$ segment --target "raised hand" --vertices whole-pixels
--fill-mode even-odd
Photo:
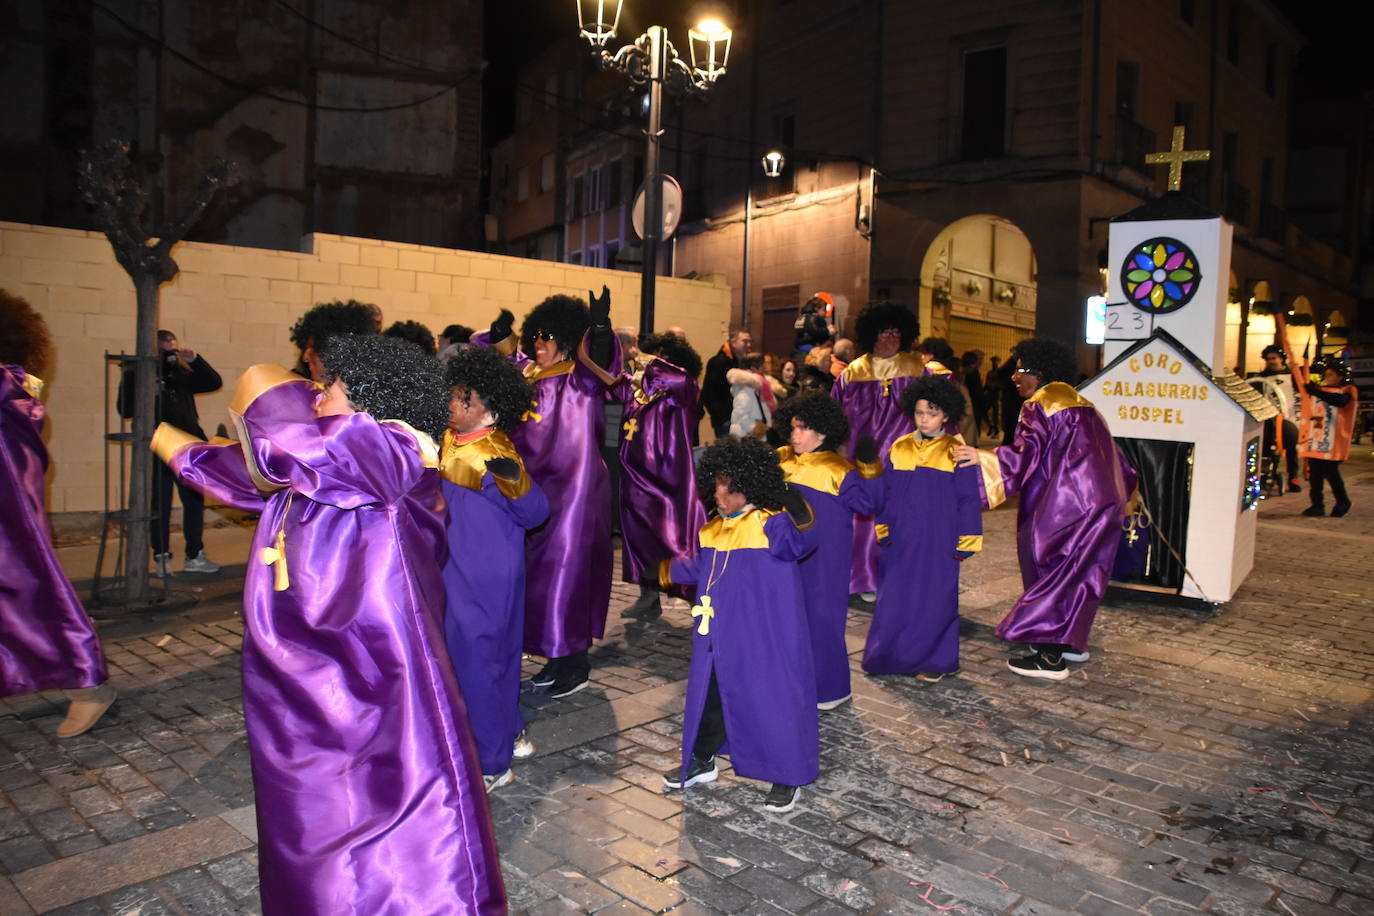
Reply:
[[[589,291],[590,319],[592,327],[608,327],[610,323],[610,295],[608,287],[604,285],[600,298],[594,295]]]

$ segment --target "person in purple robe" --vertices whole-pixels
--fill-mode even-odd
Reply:
[[[898,438],[911,432],[913,428],[910,414],[902,411],[900,404],[901,391],[924,372],[923,361],[911,350],[920,329],[916,315],[904,305],[878,300],[865,306],[857,318],[855,340],[862,354],[848,365],[833,386],[832,395],[840,404],[849,420],[852,434],[856,441],[868,437],[877,441],[880,460]],[[878,550],[874,530],[875,521],[872,515],[861,515],[855,518],[849,591],[871,602],[876,599]]]
[[[1019,494],[1017,530],[1018,555],[1025,591],[995,631],[1004,640],[1031,644],[1033,654],[1007,662],[1011,670],[1021,676],[1059,680],[1069,677],[1066,662],[1088,661],[1088,634],[1106,589],[1120,539],[1121,526],[1137,477],[1115,444],[1106,423],[1096,409],[1069,384],[1079,370],[1071,347],[1048,338],[1029,338],[1012,348],[1017,364],[1013,377],[1020,394],[1025,397],[1013,442],[988,452],[961,445],[956,451],[960,464],[981,464],[983,500],[990,507]]]
[[[0,289],[0,697],[62,689],[69,702],[66,716],[55,732],[59,738],[75,737],[93,727],[117,697],[109,682],[101,645],[90,620],[57,558],[44,502],[44,480],[50,457],[41,435],[47,416],[40,396],[52,346],[45,320],[27,301]]]
[[[318,382],[325,380],[325,371],[319,354],[329,337],[343,334],[380,335],[383,321],[381,309],[374,304],[359,302],[355,300],[337,301],[316,304],[301,316],[290,329],[290,339],[300,352],[295,372]]]
[[[980,432],[974,413],[972,397],[961,377],[961,361],[956,357],[953,349],[946,339],[941,337],[925,337],[917,347],[917,353],[924,362],[924,375],[947,378],[955,384],[965,402],[965,408],[960,421],[951,421],[947,426],[947,430],[951,435],[958,434],[964,443],[976,447],[980,444]]]
[[[804,392],[783,405],[774,419],[776,434],[791,444],[778,449],[779,462],[787,482],[800,491],[816,515],[815,537],[818,548],[799,562],[816,680],[817,708],[831,710],[851,699],[851,682],[846,630],[849,608],[849,586],[855,513],[875,514],[881,508],[882,482],[877,443],[870,438],[861,439],[853,449],[856,466],[837,452],[849,438],[849,422],[839,404],[825,392]]]
[[[517,352],[511,312],[503,311],[491,329],[486,343],[515,358],[533,389],[533,404],[511,437],[532,479],[542,488],[549,505],[549,519],[526,537],[526,583],[524,651],[548,659],[530,684],[548,688],[550,697],[564,697],[585,688],[590,680],[589,645],[604,635],[613,566],[609,473],[599,449],[604,437],[604,406],[621,362],[618,342],[609,324],[610,294],[604,287],[601,297],[591,297],[592,308],[567,295],[551,295],[527,314],[521,327]]]
[[[240,440],[231,446],[202,443],[163,423],[152,446],[186,482],[236,508],[261,512],[244,583],[243,701],[258,813],[260,894],[265,915],[321,914],[503,914],[507,904],[477,751],[444,639],[444,518],[435,437],[446,426],[450,394],[437,361],[404,341],[357,335],[332,336],[318,353],[327,377],[324,388],[276,366],[253,366],[239,381],[229,409]]]
[[[640,349],[646,360],[642,374],[622,377],[614,393],[625,405],[619,445],[619,499],[623,581],[640,584],[640,597],[620,617],[650,621],[662,615],[657,569],[663,560],[689,553],[695,537],[707,518],[696,488],[692,457],[692,441],[697,421],[698,378],[702,365],[700,357],[686,341],[668,333],[642,339]]]
[[[815,519],[800,490],[786,485],[774,451],[759,440],[726,438],[706,449],[695,470],[699,492],[712,494],[716,514],[699,532],[696,554],[664,562],[663,581],[691,587],[696,596],[693,614],[693,647],[685,707],[681,767],[663,775],[666,790],[682,789],[718,778],[717,754],[729,755],[737,775],[773,784],[764,801],[765,809],[780,813],[794,808],[801,788],[819,776],[819,738],[814,675],[798,560],[815,548],[811,532]]]
[[[878,596],[863,655],[863,668],[867,673],[914,675],[922,681],[935,682],[959,671],[959,640],[958,587],[960,562],[982,548],[982,527],[977,468],[956,466],[954,453],[960,442],[946,430],[964,417],[966,402],[954,381],[936,375],[919,378],[903,391],[902,406],[912,416],[916,431],[897,440],[889,451],[881,478],[884,490],[877,528],[881,552]]]
[[[447,363],[446,380],[453,393],[439,467],[447,510],[448,556],[442,571],[446,595],[445,631],[449,653],[465,700],[487,790],[492,790],[513,781],[512,759],[530,757],[536,749],[527,738],[519,702],[525,590],[525,533],[548,518],[548,504],[541,490],[531,480],[509,436],[530,406],[531,392],[519,368],[489,347],[455,351]]]

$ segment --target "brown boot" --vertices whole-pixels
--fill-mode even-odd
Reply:
[[[70,738],[81,734],[92,728],[113,703],[118,695],[115,690],[107,681],[97,686],[64,691],[70,703],[66,718],[56,730],[57,738]]]

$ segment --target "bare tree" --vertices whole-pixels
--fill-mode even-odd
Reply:
[[[142,183],[129,164],[129,144],[115,140],[83,152],[79,168],[79,184],[83,198],[93,207],[96,222],[111,244],[117,260],[132,279],[136,293],[136,329],[132,451],[126,516],[128,526],[124,602],[128,607],[148,604],[148,556],[149,546],[151,454],[148,446],[152,436],[158,383],[155,338],[160,286],[179,272],[170,250],[184,238],[216,193],[236,180],[232,164],[217,160],[202,175],[193,201],[178,221],[162,227],[149,227],[148,199]]]

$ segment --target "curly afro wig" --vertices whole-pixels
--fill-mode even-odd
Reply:
[[[945,338],[938,337],[927,337],[921,341],[918,348],[921,352],[930,355],[936,361],[952,372],[958,370],[961,364],[955,355],[952,347]]]
[[[429,328],[417,321],[408,320],[395,322],[382,335],[386,337],[406,340],[419,347],[428,354],[433,355],[436,351],[435,340]]]
[[[28,374],[46,378],[52,349],[51,337],[46,321],[26,300],[0,288],[0,365],[18,365]]]
[[[342,378],[352,406],[380,420],[400,420],[440,441],[448,423],[451,389],[445,382],[442,369],[437,361],[407,341],[371,335],[341,334],[327,338],[320,356],[327,373],[326,384]]]
[[[381,309],[376,305],[351,300],[318,304],[305,313],[290,329],[291,341],[302,352],[314,341],[318,350],[327,338],[335,335],[350,334],[374,335],[380,333],[382,320]]]
[[[533,357],[536,332],[541,331],[552,335],[555,343],[559,350],[570,355],[574,353],[590,326],[590,315],[587,305],[581,300],[571,296],[559,294],[548,297],[526,315],[521,325],[520,344],[522,352]]]
[[[947,377],[939,376],[923,376],[915,379],[903,390],[900,403],[903,414],[908,417],[912,416],[918,400],[924,400],[945,413],[947,423],[958,424],[964,417],[966,404],[963,393],[956,384]]]
[[[863,353],[871,353],[876,345],[878,335],[884,330],[895,328],[899,330],[901,335],[900,350],[909,350],[919,334],[919,323],[916,314],[903,304],[881,300],[868,303],[859,314],[856,322],[855,339],[859,350]]]
[[[1019,362],[1022,369],[1040,377],[1040,386],[1055,381],[1073,384],[1077,379],[1079,370],[1077,360],[1072,347],[1058,340],[1044,337],[1033,337],[1021,341],[1012,348],[1012,354]]]
[[[673,334],[663,334],[661,335],[647,335],[640,340],[640,348],[642,352],[653,354],[685,371],[689,377],[699,378],[703,364],[698,353],[684,340]]]
[[[757,508],[776,509],[782,508],[786,485],[776,452],[759,439],[726,437],[717,441],[703,452],[696,466],[696,478],[699,492],[709,508],[714,506],[714,495],[717,477],[728,479],[730,491],[740,493]]]
[[[477,395],[494,418],[497,427],[508,433],[514,430],[522,421],[532,402],[533,392],[519,368],[510,360],[492,348],[479,347],[459,350],[447,362],[446,381],[451,388],[463,388]]]
[[[785,443],[789,440],[792,429],[792,418],[798,419],[805,427],[826,436],[818,450],[823,451],[835,451],[846,442],[850,434],[850,423],[837,401],[824,391],[806,391],[800,393],[780,406],[774,415],[774,429]]]

